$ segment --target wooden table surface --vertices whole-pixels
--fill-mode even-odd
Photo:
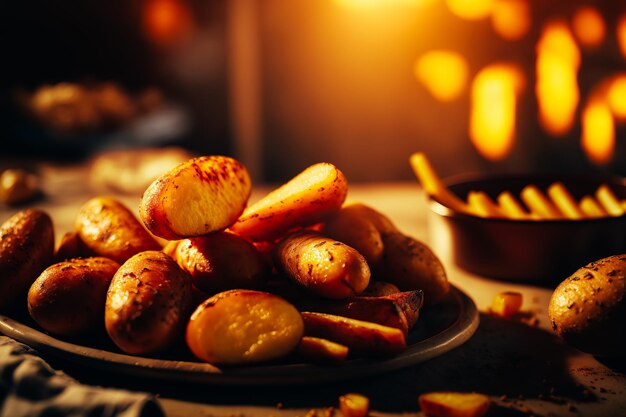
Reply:
[[[205,416],[304,416],[312,409],[317,409],[319,417],[328,414],[328,408],[337,406],[338,397],[348,392],[361,392],[370,398],[372,415],[420,415],[417,400],[420,393],[436,390],[484,392],[493,399],[492,416],[626,416],[626,380],[624,363],[603,363],[591,356],[570,348],[550,331],[546,309],[553,289],[535,285],[524,285],[492,280],[462,271],[449,260],[444,248],[435,248],[445,265],[451,282],[472,297],[481,312],[479,328],[471,339],[460,347],[426,362],[397,371],[353,381],[316,385],[278,387],[227,387],[142,380],[98,373],[77,367],[54,358],[45,357],[52,364],[85,383],[147,391],[157,394],[167,417]],[[404,183],[351,184],[348,199],[365,203],[388,215],[402,231],[428,243],[431,239],[428,230],[425,199],[416,182]],[[78,207],[90,197],[101,194],[101,190],[90,189],[85,178],[85,167],[66,168],[49,170],[45,179],[46,199],[31,204],[49,212],[54,221],[57,237],[71,229]],[[505,290],[522,292],[524,299],[523,311],[536,319],[536,324],[497,318],[486,313],[494,295]],[[117,195],[131,208],[138,206],[138,195]],[[0,222],[5,220],[17,210],[5,207],[0,210]],[[256,199],[272,187],[259,187],[254,190],[251,200]]]

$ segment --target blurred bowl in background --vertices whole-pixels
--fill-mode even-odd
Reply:
[[[626,253],[626,214],[618,217],[588,218],[580,220],[520,220],[480,217],[452,210],[430,197],[428,219],[430,238],[436,252],[462,269],[486,277],[512,281],[541,282],[550,286],[557,284],[587,263],[612,255]],[[485,191],[494,201],[501,192],[508,191],[517,197],[525,186],[533,184],[544,191],[555,182],[562,182],[578,202],[584,195],[593,195],[601,184],[607,184],[619,199],[626,199],[626,179],[613,177],[596,177],[581,175],[510,175],[506,176],[487,176],[449,180],[445,183],[453,193],[466,200],[469,191]]]

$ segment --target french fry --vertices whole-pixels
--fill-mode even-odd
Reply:
[[[399,354],[406,349],[406,340],[403,332],[398,329],[365,321],[357,320],[335,315],[311,312],[301,312],[305,325],[305,335],[327,339],[346,346],[352,351],[371,356],[391,356]]]
[[[556,206],[553,205],[541,191],[535,185],[529,185],[523,188],[520,195],[527,207],[541,219],[559,219],[563,217]]]
[[[586,217],[595,218],[605,217],[609,215],[596,201],[592,196],[586,195],[581,200],[579,204],[580,209],[584,213]]]
[[[620,202],[623,209],[626,211],[626,200],[621,200]]]
[[[416,176],[427,194],[433,197],[446,206],[454,210],[462,212],[471,212],[471,210],[465,202],[449,190],[441,180],[433,168],[426,155],[420,152],[416,152],[410,156],[410,164]]]
[[[487,194],[481,191],[471,191],[468,195],[468,203],[471,211],[479,216],[484,217],[500,218],[505,217],[500,209],[491,199]]]
[[[557,208],[568,218],[576,220],[583,218],[584,214],[580,209],[578,205],[566,187],[561,182],[554,182],[548,189],[548,194]]]
[[[530,216],[519,203],[515,197],[508,191],[504,191],[498,195],[497,200],[501,212],[506,216],[513,219],[528,219]]]
[[[422,412],[428,417],[480,417],[486,414],[490,405],[490,401],[489,397],[483,394],[475,393],[449,392],[430,392],[419,395],[418,401]]]
[[[610,216],[614,216],[616,217],[624,215],[624,210],[616,197],[610,188],[606,184],[602,184],[597,190],[595,195],[597,200]]]

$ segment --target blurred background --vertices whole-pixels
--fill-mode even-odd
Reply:
[[[341,168],[352,182],[413,180],[407,157],[414,151],[425,151],[442,177],[471,172],[599,172],[626,175],[626,4],[620,1],[538,0],[114,0],[103,2],[66,1],[46,2],[28,0],[4,3],[1,43],[4,56],[0,120],[1,160],[4,167],[19,160],[81,163],[110,150],[177,147],[194,154],[228,154],[245,162],[257,182],[282,182],[315,162],[329,161]]]

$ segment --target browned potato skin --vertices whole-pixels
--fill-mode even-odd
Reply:
[[[438,304],[448,292],[450,287],[444,267],[439,259],[429,247],[413,238],[398,232],[383,234],[383,241],[385,248],[385,252],[379,266],[376,271],[376,276],[397,285],[401,291],[422,290],[424,293],[424,301],[426,305]]]
[[[64,234],[58,244],[54,258],[56,262],[60,262],[76,258],[85,257],[89,257],[89,250],[85,246],[80,237],[76,231],[72,231]]]
[[[106,297],[110,282],[120,265],[116,262],[107,258],[96,257],[69,260],[52,265],[43,271],[31,287],[28,294],[28,309],[31,316],[42,328],[53,334],[63,336],[73,336],[104,331],[104,309]]]
[[[140,252],[150,250],[160,250],[161,246],[154,240],[128,208],[116,199],[109,197],[95,197],[84,204],[79,211],[75,223],[75,229],[90,255],[106,257],[112,259],[121,264],[134,255]]]
[[[584,266],[562,282],[554,291],[549,304],[549,315],[554,331],[570,344],[586,352],[602,356],[624,356],[626,351],[626,253],[605,258]]]
[[[348,358],[349,351],[348,347],[326,339],[308,336],[304,336],[300,341],[298,348],[298,353],[305,361],[314,363],[325,364],[336,364],[344,361]]]
[[[195,287],[208,294],[214,294],[219,292],[237,288],[244,289],[260,289],[265,282],[269,272],[264,258],[252,244],[239,236],[226,232],[217,232],[206,236],[178,241],[174,249],[168,245],[167,250],[182,269],[190,274]]]
[[[377,280],[375,281],[371,280],[368,286],[361,294],[362,296],[379,297],[386,296],[400,292],[400,289],[394,284],[385,281],[381,281]]]
[[[326,298],[339,299],[350,297],[360,293],[369,285],[370,273],[369,267],[361,254],[354,249],[342,243],[314,232],[305,231],[290,234],[275,247],[274,256],[276,267],[295,282],[312,293]]]
[[[7,310],[24,302],[26,294],[32,284],[43,270],[52,263],[54,252],[54,233],[52,221],[48,214],[38,209],[26,209],[17,213],[7,220],[0,228],[0,310]]]
[[[135,255],[123,264],[114,276],[108,291],[105,306],[105,324],[107,332],[115,344],[124,352],[135,355],[157,353],[170,347],[180,336],[188,319],[192,303],[192,287],[190,277],[180,269],[174,260],[161,251],[146,251]]]

